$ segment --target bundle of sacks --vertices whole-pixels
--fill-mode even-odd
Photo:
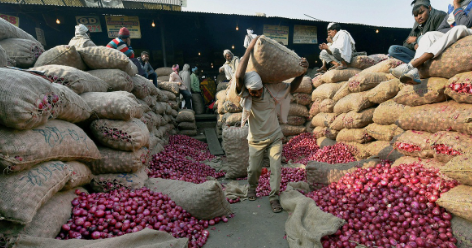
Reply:
[[[242,109],[239,103],[235,104],[231,101],[226,98],[229,82],[220,82],[217,86],[216,103],[215,101],[214,108],[218,112],[217,120],[217,124],[216,128],[217,130],[217,134],[221,135],[222,133],[223,127],[233,126],[237,127],[241,127]]]
[[[197,127],[195,119],[195,112],[192,110],[184,109],[186,110],[180,110],[176,118],[177,125],[179,130],[179,134],[190,136],[196,136],[197,134]]]
[[[162,115],[163,119],[161,125],[158,130],[165,136],[166,136],[178,133],[176,129],[177,127],[176,118],[180,109],[180,104],[181,104],[179,96],[180,96],[178,83],[168,82],[164,82],[158,81],[158,87],[160,90],[160,99],[153,108]]]

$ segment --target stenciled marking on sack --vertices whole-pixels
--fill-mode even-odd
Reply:
[[[36,168],[30,169],[25,176],[24,176],[19,179],[20,181],[25,180],[26,180],[31,184],[34,186],[42,186],[44,182],[47,182],[52,176],[54,171],[64,171],[65,164],[58,162],[54,162],[38,168]]]
[[[60,145],[64,139],[65,138],[66,138],[68,134],[73,140],[78,141],[83,141],[83,142],[88,150],[87,140],[88,136],[80,136],[76,131],[72,129],[68,129],[64,131],[60,131],[57,127],[46,127],[43,129],[33,129],[33,131],[38,132],[45,137],[45,142],[51,147],[55,147],[56,145]]]
[[[132,177],[137,177],[137,175],[125,173],[120,174],[118,176],[119,178],[123,178],[128,182],[133,182]]]

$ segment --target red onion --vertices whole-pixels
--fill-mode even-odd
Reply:
[[[290,161],[290,160],[294,163],[302,163],[307,164],[305,163],[309,160],[305,159],[311,154],[316,152],[319,148],[316,142],[316,139],[312,133],[303,133],[299,135],[292,138],[288,143],[283,145],[282,155],[285,161]]]
[[[452,148],[446,145],[442,144],[436,144],[432,146],[436,154],[444,154],[454,156],[460,155],[463,154],[459,151],[455,150]]]
[[[285,190],[287,186],[288,182],[293,182],[306,181],[306,173],[305,169],[299,168],[291,168],[283,167],[281,170],[281,177],[280,192],[285,191]],[[260,176],[258,183],[258,187],[256,189],[256,196],[259,197],[267,196],[269,195],[271,190],[270,185],[270,173],[266,173],[266,174]]]

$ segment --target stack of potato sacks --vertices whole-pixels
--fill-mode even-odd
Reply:
[[[312,93],[313,89],[310,76],[304,76],[299,87],[291,96],[291,102],[288,116],[287,123],[282,123],[280,119],[279,121],[283,133],[285,137],[284,141],[289,141],[292,137],[307,131],[307,127],[305,125],[309,119],[308,120],[309,114],[308,109],[312,103],[310,94]],[[292,79],[294,78],[284,81],[289,83],[294,80]]]
[[[220,135],[222,134],[222,130],[224,126],[232,126],[239,127],[241,126],[242,108],[239,103],[236,104],[226,99],[228,88],[229,82],[220,82],[217,86],[216,102],[213,108],[218,112],[217,121],[217,134]]]
[[[179,134],[190,136],[196,136],[197,134],[197,127],[195,119],[195,112],[192,110],[184,109],[186,110],[180,110],[177,115],[176,120],[178,126],[179,132]]]
[[[162,113],[163,120],[162,124],[159,129],[164,135],[175,134],[177,133],[176,129],[177,125],[175,118],[176,118],[178,113],[180,104],[181,104],[179,96],[180,95],[179,91],[179,87],[178,83],[168,82],[162,82],[158,81],[158,86],[161,90],[161,97],[160,101],[156,105],[160,113],[164,109]]]

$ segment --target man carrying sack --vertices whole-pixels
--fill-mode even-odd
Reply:
[[[271,191],[269,197],[270,204],[274,213],[282,212],[282,208],[279,201],[279,196],[281,176],[281,164],[282,142],[283,135],[277,117],[278,108],[285,116],[280,116],[281,120],[286,122],[290,100],[289,92],[294,92],[299,86],[308,67],[308,63],[305,58],[301,58],[300,64],[304,69],[302,74],[297,77],[290,83],[264,84],[261,79],[258,73],[254,71],[246,73],[246,71],[251,54],[259,37],[255,37],[250,43],[242,59],[235,75],[235,79],[236,87],[234,87],[235,93],[241,97],[241,105],[243,106],[242,125],[248,120],[249,128],[248,138],[249,152],[248,182],[249,186],[248,193],[248,199],[252,201],[256,200],[256,190],[261,173],[264,150],[267,149],[269,153],[270,165],[270,181]]]

